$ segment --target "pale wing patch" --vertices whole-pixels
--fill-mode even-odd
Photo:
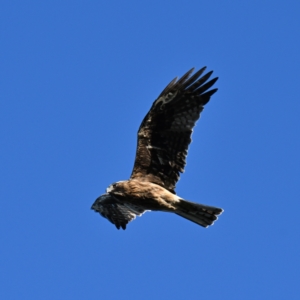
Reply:
[[[156,106],[160,103],[162,102],[162,104],[160,108],[161,109],[163,109],[164,105],[170,102],[176,97],[177,93],[177,91],[174,93],[169,92],[168,94],[167,94],[158,98],[155,103],[155,107]]]
[[[136,216],[142,216],[145,212],[152,211],[150,210],[145,210],[141,208],[138,206],[131,204],[125,203],[124,206],[128,208],[128,209],[136,214]]]

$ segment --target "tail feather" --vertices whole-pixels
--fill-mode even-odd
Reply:
[[[223,212],[223,209],[219,208],[196,203],[181,199],[179,203],[175,213],[180,216],[189,220],[204,227],[207,227],[211,225],[217,220],[219,215]]]

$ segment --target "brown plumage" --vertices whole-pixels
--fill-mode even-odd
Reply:
[[[105,194],[97,198],[92,207],[96,211],[113,223],[116,227],[125,229],[128,222],[132,221],[136,215],[141,215],[147,210],[173,212],[204,227],[211,225],[223,211],[222,209],[187,201],[177,196],[175,192],[176,183],[184,170],[189,145],[191,141],[191,135],[196,122],[199,118],[204,106],[218,89],[208,90],[217,81],[217,77],[207,82],[213,71],[201,77],[206,68],[205,67],[191,76],[194,69],[190,70],[178,80],[176,78],[170,82],[154,102],[150,110],[142,122],[138,131],[138,141],[135,162],[131,176],[128,181],[121,181],[111,185],[107,189]]]

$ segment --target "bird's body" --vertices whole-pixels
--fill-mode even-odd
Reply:
[[[137,180],[130,180],[126,181],[123,181],[116,183],[110,194],[122,202],[133,205],[137,205],[141,208],[145,210],[171,212],[175,212],[176,208],[176,203],[178,203],[180,198],[176,195],[170,192],[166,189],[154,183],[149,182],[145,182]]]
[[[203,68],[190,77],[193,69],[188,72],[179,80],[174,79],[164,90],[155,102],[142,122],[138,132],[138,142],[135,163],[130,180],[116,182],[108,187],[105,194],[97,198],[92,207],[96,211],[113,223],[116,227],[125,229],[128,222],[148,211],[159,211],[175,213],[204,227],[211,225],[223,211],[222,209],[192,202],[183,199],[176,195],[175,187],[179,177],[179,173],[184,171],[185,161],[189,144],[190,144],[192,131],[203,107],[209,100],[211,96],[217,89],[206,91],[213,85],[217,78],[205,83],[213,72],[210,72],[198,79],[205,69]]]

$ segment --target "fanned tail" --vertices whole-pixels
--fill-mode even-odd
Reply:
[[[211,225],[217,220],[219,215],[223,212],[223,209],[206,205],[192,202],[182,199],[181,199],[179,203],[175,213],[180,216],[189,220],[204,227],[207,227]]]

